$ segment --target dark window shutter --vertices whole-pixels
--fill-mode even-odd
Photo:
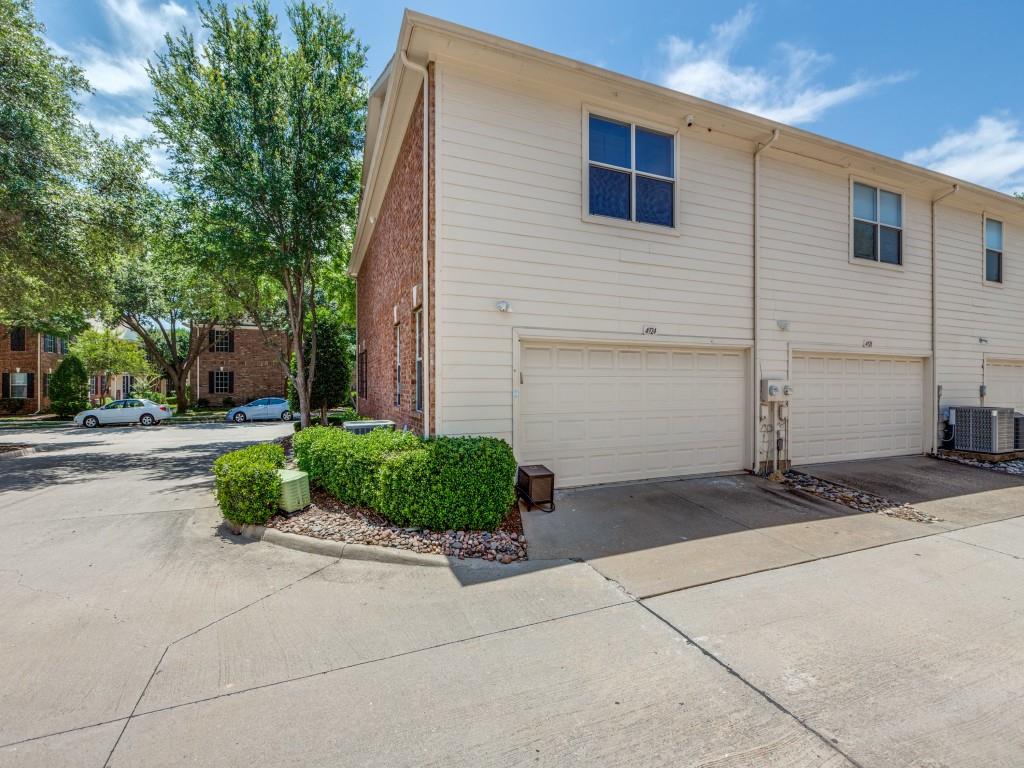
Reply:
[[[10,347],[11,351],[25,351],[26,337],[24,327],[13,327],[10,331]]]
[[[211,328],[208,333],[208,352],[215,352],[215,331]],[[212,390],[212,383],[211,385],[211,392]]]
[[[214,378],[214,373],[212,370],[208,372],[208,392],[213,393],[215,389]]]
[[[235,332],[233,331],[229,331],[228,344],[229,348],[228,351],[232,353],[235,351]]]
[[[27,375],[27,398],[31,399],[31,398],[35,397],[35,374],[30,371]]]
[[[10,398],[10,377],[9,373],[5,372],[2,375],[2,392],[0,392],[0,396],[4,399]]]
[[[234,393],[234,372],[228,372],[228,393]]]

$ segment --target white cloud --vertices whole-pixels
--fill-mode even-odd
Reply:
[[[1009,192],[1024,191],[1024,134],[1018,121],[1010,118],[989,115],[980,117],[971,128],[958,132],[950,132],[934,144],[908,152],[903,157],[904,161],[928,167],[951,176]]]
[[[905,75],[855,79],[841,87],[829,88],[815,81],[815,77],[831,63],[831,56],[785,43],[777,45],[782,66],[776,70],[732,64],[731,57],[754,22],[755,6],[747,5],[726,22],[712,26],[710,37],[701,43],[670,36],[665,45],[669,65],[662,78],[668,87],[779,121],[794,124],[815,122],[829,109],[862,96],[880,86],[905,79]]]

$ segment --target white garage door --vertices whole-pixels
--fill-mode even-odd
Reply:
[[[618,347],[589,344],[544,344],[524,342],[521,351],[522,383],[516,453],[523,464],[543,463],[553,470],[559,487],[671,476],[739,470],[745,465],[745,406],[746,354],[739,351],[713,351],[643,347]]]
[[[985,381],[987,388],[987,392],[984,405],[1000,407],[1012,407],[1020,411],[1024,411],[1024,361],[996,361],[988,360],[985,367]]]
[[[796,464],[915,454],[922,452],[923,436],[924,361],[919,358],[893,358],[850,355],[800,354],[793,357],[794,398],[791,404],[791,458]]]

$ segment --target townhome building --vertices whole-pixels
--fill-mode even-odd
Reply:
[[[770,120],[427,16],[406,12],[394,56],[370,92],[362,201],[350,269],[358,284],[357,388],[360,411],[427,434],[490,434],[509,440],[520,463],[547,463],[560,487],[661,477],[763,470],[769,467],[934,452],[940,443],[943,412],[950,405],[1024,406],[1024,204],[1005,194]]]
[[[37,332],[25,326],[0,326],[0,405],[3,411],[9,413],[30,413],[49,409],[49,379],[68,350],[68,340],[54,335]]]
[[[240,325],[231,327],[216,327],[210,330],[204,346],[198,356],[192,376],[194,397],[218,405],[229,403],[244,403],[256,398],[272,396],[283,397],[287,392],[287,378],[280,363],[278,349],[288,350],[284,334],[275,334],[269,341],[255,325]]]

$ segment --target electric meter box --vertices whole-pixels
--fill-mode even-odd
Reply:
[[[785,402],[789,400],[794,390],[788,381],[772,379],[761,379],[761,402]]]

